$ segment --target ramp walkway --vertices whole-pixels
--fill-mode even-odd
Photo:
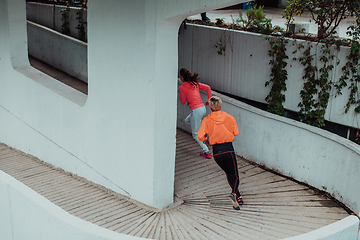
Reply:
[[[225,175],[212,159],[205,159],[199,156],[200,148],[188,133],[178,130],[177,135],[175,174],[175,193],[176,205],[162,211],[157,211],[77,176],[71,174],[50,165],[34,157],[0,143],[0,170],[12,176],[64,210],[77,217],[113,231],[135,236],[154,239],[280,239],[308,232],[335,222],[350,215],[340,204],[308,187],[263,169],[237,156],[241,182],[240,189],[243,193],[244,201],[240,211],[233,210],[232,206],[227,197],[231,190],[227,183]]]

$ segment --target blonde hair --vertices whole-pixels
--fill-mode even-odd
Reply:
[[[222,101],[219,97],[215,96],[212,96],[209,100],[209,105],[212,111],[216,111],[221,110],[222,105]]]

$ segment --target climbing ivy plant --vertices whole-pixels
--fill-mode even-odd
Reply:
[[[325,112],[329,102],[330,94],[333,84],[329,76],[334,68],[335,51],[339,50],[339,43],[334,44],[334,42],[327,42],[320,45],[320,56],[318,57],[316,53],[311,54],[313,46],[311,42],[306,48],[303,44],[297,44],[297,49],[292,53],[294,54],[298,51],[302,52],[302,56],[298,58],[293,57],[293,60],[299,61],[304,67],[304,73],[302,77],[304,80],[303,88],[300,92],[301,101],[298,105],[299,109],[299,120],[318,127],[325,127]],[[265,87],[271,85],[271,89],[269,94],[265,99],[268,103],[268,111],[280,115],[282,115],[284,111],[283,103],[285,102],[286,81],[288,75],[286,69],[288,56],[286,54],[286,46],[288,42],[284,37],[274,38],[272,39],[268,37],[266,39],[269,41],[271,48],[267,54],[272,58],[269,62],[271,69],[271,79],[265,83]],[[321,67],[318,67],[314,62],[314,58],[319,59]]]
[[[85,26],[87,23],[83,21],[83,9],[79,9],[76,13],[77,17],[75,18],[78,20],[78,24],[76,28],[78,31],[78,36],[80,40],[85,41],[86,41],[86,35]]]
[[[70,35],[69,20],[69,14],[70,8],[71,7],[67,6],[65,7],[60,10],[61,16],[62,25],[61,26],[61,31],[63,34]]]
[[[342,67],[343,74],[339,80],[339,82],[334,86],[337,88],[337,92],[340,96],[342,94],[341,92],[342,88],[347,86],[349,82],[350,93],[348,101],[345,107],[345,113],[347,113],[351,106],[355,106],[354,112],[360,113],[360,100],[358,83],[360,82],[360,42],[359,44],[360,36],[360,17],[357,17],[355,23],[347,28],[350,30],[346,33],[353,38],[349,40],[350,44],[350,52],[348,57],[347,55],[348,60],[343,68]]]
[[[299,114],[299,120],[318,127],[325,127],[325,112],[328,105],[332,83],[330,78],[330,74],[334,68],[333,61],[335,57],[333,46],[327,43],[322,45],[321,46],[320,55],[319,59],[321,68],[318,68],[313,61],[316,54],[311,54],[312,44],[310,44],[306,49],[303,44],[298,44],[298,50],[304,49],[303,56],[297,59],[304,67],[304,71],[303,78],[305,82],[303,88],[300,92],[300,94],[302,101],[297,105],[300,107]]]
[[[305,10],[310,12],[314,21],[318,26],[318,33],[316,37],[311,34],[299,36],[307,41],[309,45],[306,48],[303,44],[299,44],[297,49],[294,53],[298,51],[302,53],[301,57],[292,59],[300,62],[304,68],[304,72],[302,77],[304,81],[303,88],[300,92],[301,101],[298,105],[299,109],[299,120],[318,127],[325,127],[325,113],[330,97],[330,92],[334,86],[337,90],[337,95],[340,95],[342,88],[348,86],[350,93],[349,99],[345,107],[345,114],[349,111],[350,107],[355,106],[355,112],[360,114],[360,97],[358,84],[360,80],[360,7],[359,1],[346,0],[342,1],[310,0],[303,1],[299,0],[289,0],[289,5],[282,16],[287,19],[287,25],[294,22],[294,15],[301,15]],[[266,18],[261,6],[256,10],[256,6],[247,11],[247,20],[242,18],[242,13],[239,11],[239,18],[235,19],[232,17],[233,23],[226,27],[232,29],[252,31],[272,35],[265,38],[269,41],[270,47],[268,54],[271,58],[269,62],[271,69],[270,80],[266,81],[265,86],[271,86],[270,92],[265,99],[268,104],[268,111],[280,115],[284,113],[285,91],[287,90],[286,83],[288,76],[286,68],[287,64],[286,46],[288,42],[284,36],[292,36],[284,32],[279,26],[272,27],[271,20]],[[339,65],[339,61],[335,62],[335,51],[339,51],[339,48],[342,44],[340,40],[335,40],[333,34],[340,21],[350,16],[355,16],[356,22],[349,29],[348,35],[353,36],[353,40],[348,43],[351,47],[349,56],[347,57],[348,61],[342,69],[343,75],[338,82],[332,82],[331,76],[335,64]],[[232,41],[225,37],[225,32],[216,43],[215,46],[219,55],[225,55],[226,45]],[[217,19],[216,25],[224,25],[223,19]],[[312,53],[313,44],[317,44],[315,53]]]
[[[269,63],[271,66],[271,79],[265,83],[265,87],[271,85],[271,89],[268,96],[264,99],[268,102],[268,111],[280,115],[282,115],[284,111],[283,103],[285,102],[285,96],[284,91],[286,91],[287,70],[286,69],[287,63],[285,60],[289,58],[286,54],[286,45],[288,41],[284,37],[274,38],[267,37],[266,39],[269,41],[271,48],[268,52],[268,54],[271,58]]]

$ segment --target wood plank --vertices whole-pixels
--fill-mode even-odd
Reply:
[[[201,149],[192,137],[186,133],[178,130],[175,164],[175,180],[174,187],[175,195],[184,201],[183,205],[161,212],[155,212],[130,202],[125,196],[111,192],[84,179],[76,177],[30,156],[0,144],[0,170],[5,171],[70,213],[85,220],[117,232],[135,236],[159,239],[205,239],[278,239],[292,236],[311,231],[342,219],[349,215],[345,210],[331,199],[321,195],[305,186],[297,183],[279,175],[267,171],[237,156],[238,167],[240,180],[240,189],[243,193],[244,201],[240,211],[235,211],[228,197],[231,189],[227,182],[225,173],[218,167],[214,159],[206,159],[199,156]]]

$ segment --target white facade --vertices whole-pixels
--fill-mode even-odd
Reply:
[[[188,24],[186,28],[181,27],[179,41],[179,50],[185,54],[180,54],[179,63],[179,68],[186,66],[190,71],[200,73],[201,81],[209,85],[214,89],[257,102],[267,104],[265,100],[271,89],[271,84],[265,88],[265,82],[270,80],[271,76],[271,67],[268,62],[272,59],[267,55],[270,48],[270,43],[266,39],[266,35],[235,30],[225,29],[198,25]],[[304,74],[304,66],[297,60],[293,60],[293,56],[297,58],[304,56],[297,48],[302,43],[306,49],[310,45],[312,46],[311,54],[316,55],[314,62],[320,70],[322,66],[320,61],[321,51],[323,44],[307,42],[303,40],[295,40],[288,38],[287,53],[288,56],[286,69],[288,76],[286,83],[287,90],[284,91],[285,97],[284,108],[291,111],[297,112],[301,109],[297,106],[301,100],[300,92],[303,88],[305,80],[301,78]],[[336,89],[334,86],[330,93],[330,97],[324,118],[329,121],[346,126],[355,128],[359,128],[360,124],[360,116],[354,112],[355,106],[351,106],[348,113],[345,114],[345,106],[349,100],[350,89],[347,87],[342,88],[342,95],[336,94]],[[335,68],[330,72],[329,81],[334,83],[338,82],[343,73],[342,68],[346,63],[350,51],[350,47],[340,47],[339,52],[333,48],[331,50],[335,57],[331,63]],[[218,55],[215,45],[220,38],[225,46],[226,45],[223,55]]]
[[[30,67],[27,56],[26,15],[25,0],[0,0],[0,141],[52,164],[123,194],[143,203],[158,208],[163,208],[173,202],[176,120],[177,82],[177,43],[178,29],[183,19],[187,16],[237,3],[240,1],[220,0],[177,1],[155,0],[151,1],[89,0],[88,7],[88,96],[82,94],[73,89]]]

